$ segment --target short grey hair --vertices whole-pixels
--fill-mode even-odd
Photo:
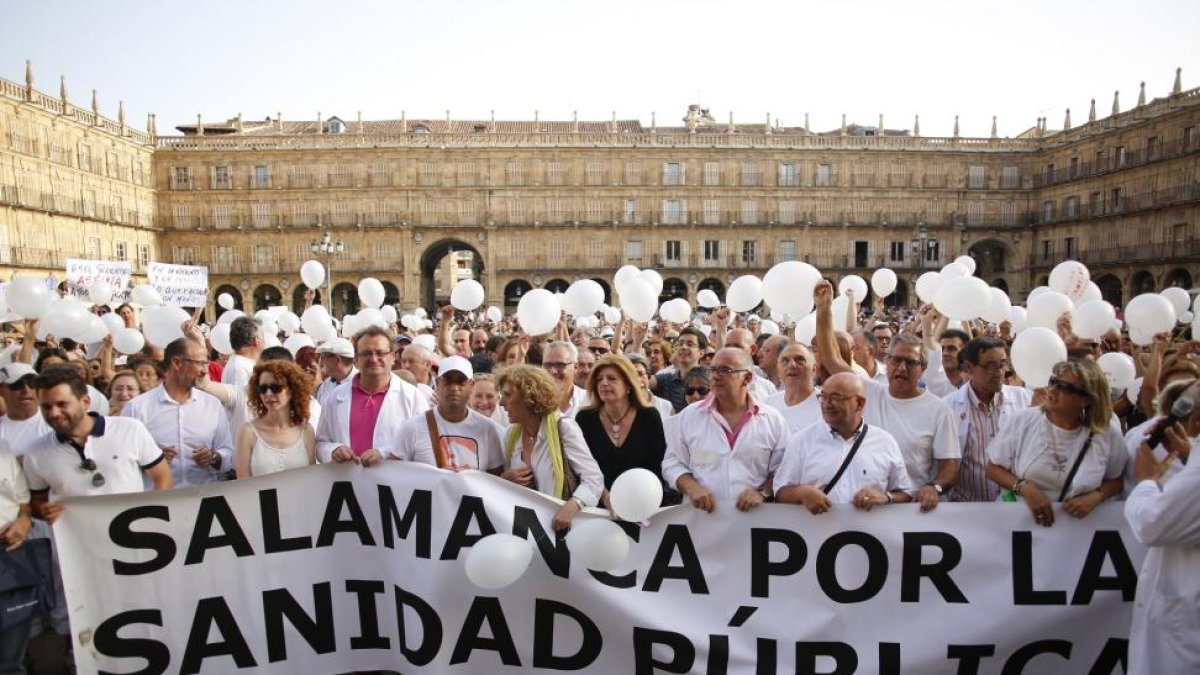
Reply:
[[[911,345],[918,348],[922,362],[928,364],[928,349],[925,343],[922,339],[907,333],[901,333],[893,336],[889,348],[889,354],[899,345]]]
[[[404,348],[401,352],[401,356],[405,352],[412,350],[415,354],[425,362],[429,362],[432,360],[433,354],[431,350],[424,346],[416,343],[411,343]]]
[[[571,362],[578,361],[579,352],[576,346],[572,343],[568,341],[553,341],[546,345],[543,354],[553,348],[559,348],[566,349],[570,355]]]

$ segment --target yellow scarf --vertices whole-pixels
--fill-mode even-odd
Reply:
[[[546,429],[547,441],[555,484],[553,495],[560,499],[568,499],[571,495],[564,495],[565,479],[565,471],[562,444],[558,426],[559,414],[558,410],[553,410],[544,418],[542,424]],[[510,465],[516,446],[517,441],[524,430],[519,424],[512,424],[507,433],[505,452],[505,465]]]

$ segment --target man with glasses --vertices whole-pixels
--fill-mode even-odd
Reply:
[[[921,339],[902,333],[892,339],[887,359],[888,382],[886,386],[862,376],[866,401],[864,412],[866,422],[873,427],[880,427],[892,435],[900,447],[910,479],[920,487],[915,496],[924,512],[935,508],[944,492],[953,487],[958,478],[958,467],[961,450],[950,408],[943,400],[921,389],[918,384],[927,364],[927,351]],[[814,292],[816,304],[816,327],[815,342],[818,360],[831,376],[852,370],[838,349],[834,332],[832,311],[833,289],[828,280],[818,283]]]
[[[954,501],[977,502],[993,502],[1001,494],[999,485],[987,478],[986,471],[988,461],[987,448],[1012,414],[1031,405],[1032,397],[1027,388],[1004,385],[1004,378],[1009,366],[1006,344],[998,338],[981,337],[970,340],[962,350],[963,369],[968,377],[968,382],[943,399],[950,407],[953,419],[957,421],[957,432],[962,454],[958,482],[950,492],[950,499]]]
[[[159,386],[135,397],[123,406],[120,416],[140,420],[163,453],[175,487],[186,487],[217,482],[225,472],[233,468],[234,449],[230,429],[229,415],[218,398],[197,388],[197,384],[207,377],[207,354],[203,342],[193,337],[183,337],[173,341],[164,349],[163,376]]]
[[[782,377],[783,389],[768,397],[763,403],[778,410],[786,420],[790,432],[796,432],[821,420],[821,408],[815,393],[813,370],[815,361],[811,351],[803,344],[796,342],[789,342],[783,347],[777,360],[777,370]]]
[[[757,346],[753,334],[746,328],[735,328],[729,332],[724,341],[724,347],[743,349],[750,356],[752,361],[751,372],[753,376],[750,385],[750,391],[758,400],[764,400],[778,391],[776,386],[757,365],[752,365],[756,354]]]
[[[612,348],[608,338],[601,336],[588,338],[588,350],[598,358],[605,355],[612,353]],[[611,334],[608,336],[611,338]]]
[[[864,423],[863,413],[865,402],[864,381],[853,373],[843,372],[830,377],[818,395],[823,422],[811,425],[791,436],[775,479],[776,498],[779,502],[802,505],[814,514],[825,513],[833,504],[851,504],[863,510],[894,503],[908,503],[916,489],[907,473],[905,463],[895,439],[883,429]]]
[[[316,435],[316,451],[320,462],[354,462],[367,467],[377,465],[386,457],[394,455],[401,445],[401,428],[408,419],[422,414],[429,409],[428,400],[413,386],[391,372],[395,354],[392,350],[393,335],[388,331],[374,325],[359,332],[353,340],[358,373],[337,388],[327,399],[329,403],[322,412]]]
[[[708,345],[706,335],[691,325],[681,330],[673,346],[672,358],[674,365],[674,369],[665,369],[655,374],[650,387],[655,394],[671,402],[677,414],[686,406],[684,391],[684,375],[698,364]]]
[[[597,358],[597,354],[590,349],[578,350],[578,358],[575,365],[574,380],[575,387],[586,389],[586,384],[591,372],[595,365]]]
[[[4,417],[0,419],[0,440],[6,442],[12,454],[19,457],[25,454],[33,443],[50,431],[43,417],[38,414],[38,402],[34,382],[37,373],[29,364],[14,362],[0,368],[0,394],[5,404],[6,412]]]
[[[733,502],[741,512],[753,509],[772,497],[771,479],[782,458],[788,434],[787,423],[778,411],[757,401],[749,391],[753,363],[749,354],[741,349],[725,348],[716,352],[710,369],[712,395],[688,407],[676,416],[669,429],[663,467],[664,480],[688,498],[694,507],[711,513],[719,504]]]
[[[576,365],[579,353],[574,344],[564,341],[550,342],[543,352],[542,366],[559,385],[559,409],[562,416],[573,419],[578,410],[587,406],[590,396],[587,390],[575,384]]]

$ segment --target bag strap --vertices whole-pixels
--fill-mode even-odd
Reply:
[[[430,409],[425,412],[425,417],[427,424],[433,452],[438,467],[444,469],[450,467],[449,457],[440,443],[440,438],[433,409]]]
[[[1061,492],[1058,498],[1059,503],[1063,501],[1071,487],[1074,478],[1091,444],[1094,436],[1094,432],[1089,432],[1089,435],[1084,445],[1076,459],[1067,477]]]
[[[868,425],[864,422],[858,437],[848,453],[834,476],[822,489],[823,493],[828,494],[838,482],[843,475],[849,464],[856,454],[860,447],[868,431]]]

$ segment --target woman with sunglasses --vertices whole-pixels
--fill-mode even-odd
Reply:
[[[1002,499],[1023,498],[1037,524],[1048,527],[1054,523],[1054,502],[1062,502],[1064,511],[1077,518],[1083,518],[1101,503],[1122,493],[1124,468],[1128,457],[1120,431],[1113,417],[1109,385],[1103,372],[1091,359],[1067,360],[1055,365],[1041,405],[1014,413],[1000,430],[987,450],[988,457],[987,476],[1003,490]]]
[[[237,437],[236,474],[239,479],[281,471],[315,464],[315,433],[308,421],[313,384],[310,376],[294,363],[282,360],[259,362],[254,368],[248,388],[248,405],[254,411],[255,418],[242,425]]]

